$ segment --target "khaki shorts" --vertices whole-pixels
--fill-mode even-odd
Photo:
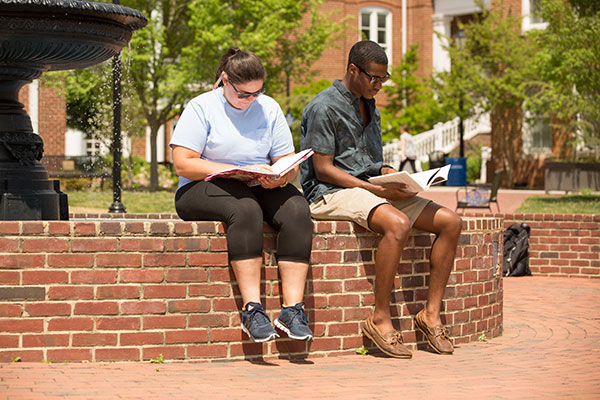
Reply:
[[[371,230],[368,225],[368,218],[373,209],[382,204],[391,204],[404,213],[409,218],[411,227],[427,205],[431,200],[426,199],[416,196],[406,199],[391,201],[377,196],[367,190],[360,188],[353,188],[349,189],[343,189],[333,193],[326,194],[310,205],[311,214],[313,218],[318,219],[343,220],[352,221],[357,223],[367,229]]]

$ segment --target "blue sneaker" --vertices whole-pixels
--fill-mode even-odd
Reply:
[[[249,337],[254,342],[266,342],[280,337],[271,324],[270,320],[260,303],[248,302],[242,312],[242,323],[241,328]]]
[[[311,341],[315,338],[308,325],[308,320],[304,311],[304,302],[301,302],[291,307],[283,307],[277,319],[275,319],[274,324],[291,338],[296,340]]]

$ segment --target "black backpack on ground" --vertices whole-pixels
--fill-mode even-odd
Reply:
[[[504,233],[503,269],[503,276],[517,276],[532,275],[529,266],[529,245],[530,227],[524,223],[511,225]]]

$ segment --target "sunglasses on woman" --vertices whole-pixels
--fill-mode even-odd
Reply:
[[[265,88],[262,88],[258,91],[250,93],[244,92],[240,92],[229,80],[228,82],[232,87],[236,93],[239,100],[240,99],[245,99],[252,96],[256,98],[265,92]],[[222,72],[218,79],[213,86],[213,90],[217,89],[221,83],[222,82],[224,81],[225,76],[225,72]]]

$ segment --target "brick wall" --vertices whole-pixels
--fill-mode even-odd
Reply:
[[[315,222],[312,259],[305,296],[310,325],[316,336],[314,343],[294,342],[286,338],[265,344],[251,344],[240,330],[239,310],[242,306],[239,291],[227,262],[226,241],[222,224],[210,222],[183,222],[168,215],[155,215],[163,220],[131,219],[56,221],[0,221],[0,362],[19,356],[24,361],[72,361],[147,360],[163,354],[165,359],[191,360],[252,358],[281,356],[294,358],[317,357],[353,352],[364,344],[373,347],[360,333],[359,324],[371,313],[373,304],[374,254],[379,236],[348,222]],[[453,274],[445,294],[443,320],[450,325],[457,344],[475,341],[482,334],[492,337],[500,334],[502,327],[502,280],[498,273],[500,264],[502,220],[493,218],[465,218]],[[393,296],[392,312],[395,324],[403,330],[405,342],[413,349],[424,344],[423,337],[415,332],[412,318],[425,303],[428,268],[427,257],[432,240],[429,234],[413,232],[398,269]],[[280,309],[280,288],[273,253],[275,234],[268,229],[265,234],[265,263],[262,280],[263,303],[273,318]]]
[[[577,277],[600,278],[600,215],[586,214],[504,214],[506,228],[514,223],[526,222],[531,228],[530,241],[530,267],[533,274],[540,275]]]

